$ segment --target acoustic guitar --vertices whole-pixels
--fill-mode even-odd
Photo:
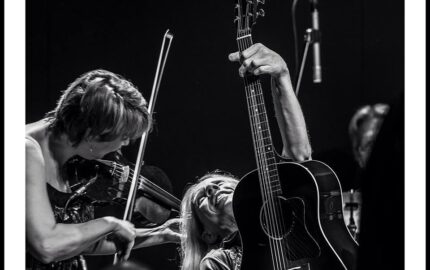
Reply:
[[[339,180],[333,170],[322,162],[312,160],[298,163],[280,161],[274,150],[265,106],[262,87],[258,76],[249,75],[244,77],[247,104],[257,165],[257,169],[246,174],[238,184],[233,197],[233,210],[241,237],[243,252],[241,270],[276,270],[299,269],[334,270],[355,269],[357,244],[344,223],[342,203],[342,192]],[[238,0],[236,5],[237,39],[239,51],[243,51],[252,45],[251,27],[256,24],[256,19],[264,13],[258,6],[261,2],[256,0]]]

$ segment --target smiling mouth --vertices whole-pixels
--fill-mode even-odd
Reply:
[[[228,196],[225,194],[218,194],[220,195],[216,196],[214,205],[217,209],[218,208],[220,204],[226,200]]]

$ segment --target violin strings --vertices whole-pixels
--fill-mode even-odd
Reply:
[[[139,186],[144,185],[142,184],[147,184],[147,187],[152,189],[160,193],[164,196],[167,197],[172,200],[175,201],[175,204],[178,204],[178,199],[151,181],[142,176],[139,176],[138,181]],[[112,168],[113,168],[113,173],[116,177],[120,178],[122,175],[123,170],[124,172],[124,166],[117,164],[113,165],[115,166],[107,165]],[[130,168],[130,173],[127,178],[127,183],[130,183],[134,174],[134,170]]]

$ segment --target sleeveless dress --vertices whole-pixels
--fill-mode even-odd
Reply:
[[[93,206],[78,200],[75,202],[71,202],[67,207],[66,211],[63,210],[67,202],[73,193],[67,193],[61,192],[51,186],[52,185],[47,184],[48,195],[54,214],[56,222],[59,223],[73,224],[86,222],[90,220],[94,219],[94,210]],[[85,260],[82,255],[76,256],[65,260],[49,263],[51,264],[45,264],[39,261],[28,252],[26,254],[26,269],[29,270],[77,270],[86,270],[87,268]]]

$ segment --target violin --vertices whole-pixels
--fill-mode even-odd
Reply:
[[[127,202],[127,198],[130,188],[131,181],[134,175],[133,164],[125,159],[118,151],[107,155],[103,159],[93,160],[87,160],[80,157],[74,157],[66,163],[65,171],[66,177],[71,184],[71,188],[74,193],[69,201],[79,199],[84,200],[96,206],[101,206],[114,205],[124,207]],[[181,201],[172,194],[172,186],[166,174],[159,168],[155,166],[145,165],[141,169],[141,173],[138,178],[138,184],[135,205],[133,211],[133,222],[143,225],[154,224],[162,224],[169,218],[172,212],[179,212]]]

